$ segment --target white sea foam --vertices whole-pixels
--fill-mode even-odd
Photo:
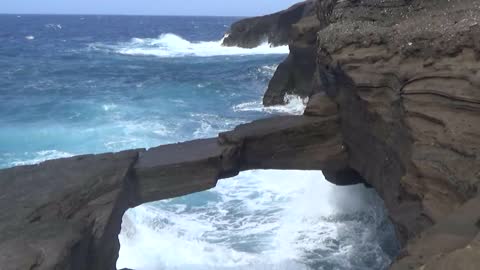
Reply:
[[[25,39],[29,40],[33,40],[36,38],[34,36],[30,35],[26,36],[25,35]]]
[[[267,76],[271,77],[273,76],[275,72],[278,67],[278,65],[267,65],[260,67],[257,71],[262,74]]]
[[[147,55],[161,57],[172,57],[195,56],[201,57],[235,55],[251,55],[274,54],[287,54],[289,51],[288,46],[273,47],[266,43],[254,48],[250,49],[235,47],[230,47],[222,46],[223,39],[218,41],[211,41],[191,42],[182,38],[182,37],[169,33],[161,35],[157,38],[133,38],[128,42],[112,45],[97,43],[89,46],[94,49],[114,51],[116,53],[127,55]]]
[[[73,154],[67,152],[55,150],[43,150],[45,151],[40,151],[32,153],[25,153],[25,157],[26,156],[31,158],[21,159],[23,160],[12,161],[10,165],[13,166],[19,166],[26,165],[37,164],[44,161],[54,159],[64,158],[73,156]]]
[[[110,111],[115,110],[118,106],[116,104],[110,103],[108,104],[104,104],[102,105],[102,109],[107,112]]]
[[[286,104],[282,105],[277,105],[273,106],[265,107],[260,100],[243,103],[236,105],[232,108],[235,112],[248,111],[254,111],[272,113],[283,113],[287,114],[300,115],[304,113],[306,106],[308,102],[308,98],[303,98],[299,96],[295,95],[289,95],[287,94],[284,99]]]
[[[62,25],[60,24],[47,24],[46,23],[45,28],[56,30],[60,30],[62,29]]]
[[[203,138],[215,136],[218,132],[231,129],[238,125],[242,124],[243,122],[242,120],[233,118],[226,118],[218,115],[205,113],[194,113],[190,115],[192,120],[194,118],[195,123],[199,124],[198,128],[193,132],[193,137],[197,139],[199,138]]]
[[[105,148],[109,151],[117,151],[120,149],[128,149],[150,147],[172,141],[171,137],[176,131],[176,125],[172,123],[167,124],[160,120],[156,121],[150,120],[124,121],[118,121],[113,117],[114,124],[112,128],[118,131],[105,138],[107,142],[104,143]],[[107,113],[114,113],[118,111],[111,108]]]
[[[319,260],[326,260],[341,265],[348,263],[350,256],[359,256],[359,246],[366,247],[378,253],[378,257],[388,261],[372,239],[375,235],[375,225],[358,222],[354,224],[344,224],[336,216],[360,211],[369,211],[368,195],[372,192],[352,192],[353,189],[365,190],[365,187],[338,187],[328,183],[319,171],[273,171],[245,171],[236,177],[220,181],[216,188],[206,192],[144,205],[128,211],[124,218],[120,236],[121,248],[117,268],[126,267],[139,270],[174,269],[204,270],[265,269],[299,270],[310,269],[307,264],[314,264]],[[322,250],[322,255],[313,256],[308,252]],[[334,241],[341,238],[345,240],[339,244]],[[341,269],[361,269],[354,266]]]

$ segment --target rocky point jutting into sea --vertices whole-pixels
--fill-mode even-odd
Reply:
[[[403,248],[390,270],[421,269],[425,270],[478,269],[480,262],[480,105],[480,2],[472,0],[347,0],[343,1],[320,0],[305,2],[278,14],[245,20],[233,26],[224,44],[251,47],[266,39],[275,44],[289,43],[290,55],[278,68],[264,97],[264,105],[282,104],[285,94],[296,94],[311,98],[303,116],[284,116],[261,120],[240,126],[215,138],[116,153],[80,156],[2,170],[0,176],[3,188],[0,192],[0,269],[114,269],[119,249],[118,236],[124,212],[129,208],[152,201],[165,199],[211,188],[221,179],[252,169],[283,169],[322,170],[329,181],[341,185],[363,183],[374,188],[384,201]]]

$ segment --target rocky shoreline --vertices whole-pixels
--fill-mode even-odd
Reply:
[[[342,185],[364,183],[373,187],[383,199],[403,247],[401,253],[390,269],[448,270],[455,269],[475,270],[480,264],[480,37],[480,2],[473,0],[317,0],[299,4],[286,11],[237,23],[225,41],[226,45],[253,46],[266,39],[276,45],[288,42],[291,50],[289,57],[279,66],[264,98],[265,105],[282,104],[285,94],[296,94],[311,98],[304,115],[280,117],[262,120],[240,126],[215,138],[116,153],[82,156],[45,162],[41,164],[0,170],[0,180],[4,187],[0,192],[0,269],[48,269],[97,270],[114,269],[119,247],[118,239],[123,213],[129,208],[143,203],[187,194],[211,188],[222,178],[233,176],[244,170],[257,169],[321,169],[330,182]],[[278,36],[272,35],[279,29],[283,29]]]
[[[283,104],[285,102],[284,98],[285,94],[294,93],[302,97],[308,97],[320,90],[315,86],[314,73],[316,69],[316,48],[317,33],[320,29],[320,25],[316,14],[316,1],[310,0],[295,5],[288,9],[274,14],[264,16],[245,19],[233,24],[223,43],[224,46],[237,46],[247,48],[258,46],[264,42],[268,42],[273,46],[288,45],[290,50],[290,54],[279,66],[269,84],[263,99],[263,105],[268,106]]]
[[[292,26],[289,39],[290,55],[278,68],[264,98],[264,105],[282,104],[285,93],[308,97],[318,93],[328,96],[338,107],[342,136],[349,156],[348,167],[363,177],[367,183],[373,186],[384,200],[404,248],[401,255],[390,269],[477,269],[480,264],[480,207],[478,203],[480,176],[480,2],[472,0],[439,0],[435,1],[405,0],[345,0],[316,0],[316,22],[306,16]],[[341,174],[337,172],[323,171],[331,182]],[[311,22],[301,24],[302,20]],[[312,42],[312,31],[315,37]]]
[[[0,180],[4,186],[0,193],[0,264],[4,270],[25,269],[49,269],[96,270],[115,269],[120,246],[118,238],[124,213],[128,209],[144,203],[180,196],[213,188],[219,179],[235,176],[241,171],[255,169],[265,169],[342,170],[346,165],[346,153],[339,135],[338,116],[325,112],[320,115],[276,117],[257,121],[239,126],[231,131],[220,134],[218,138],[205,139],[161,146],[147,150],[141,149],[97,155],[90,155],[47,161],[37,165],[23,166],[0,170]]]

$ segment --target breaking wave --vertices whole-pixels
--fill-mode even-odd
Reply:
[[[129,41],[113,45],[99,43],[91,44],[89,48],[100,50],[106,50],[125,55],[141,55],[163,57],[181,57],[190,56],[205,57],[216,56],[239,55],[254,55],[277,54],[287,54],[289,50],[288,46],[271,47],[267,42],[255,48],[250,49],[235,47],[227,47],[222,45],[223,39],[218,41],[211,41],[191,42],[175,34],[168,33],[162,35],[157,38],[134,38]]]
[[[284,97],[285,103],[284,105],[278,105],[266,107],[263,106],[262,101],[259,100],[255,101],[247,102],[236,105],[232,108],[235,112],[250,111],[260,112],[275,113],[279,113],[297,115],[301,115],[305,112],[306,105],[308,102],[308,98],[303,98],[297,95],[287,95]]]
[[[37,164],[47,160],[72,157],[74,154],[67,152],[55,150],[42,150],[44,151],[40,151],[31,153],[28,152],[24,153],[24,157],[21,159],[14,160],[10,162],[9,166],[17,166],[28,165]],[[4,154],[3,156],[8,156],[8,154]]]
[[[353,269],[357,270],[384,269],[391,260],[379,244],[380,240],[391,227],[384,226],[385,214],[381,201],[375,193],[361,186],[345,187],[337,187],[327,182],[320,171],[245,171],[235,178],[221,180],[216,188],[209,191],[178,198],[143,205],[128,211],[124,217],[120,236],[121,248],[117,268],[127,267],[139,270],[169,270],[173,269],[204,270],[276,269],[281,270],[336,269]]]

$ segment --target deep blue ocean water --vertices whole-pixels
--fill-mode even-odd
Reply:
[[[230,25],[239,18],[215,17],[95,16],[0,15],[0,168],[36,163],[49,159],[87,153],[97,153],[144,147],[213,136],[238,124],[275,114],[302,113],[303,103],[301,99],[289,96],[289,105],[266,109],[261,106],[261,98],[277,64],[286,57],[287,47],[271,48],[266,44],[254,49],[226,48],[221,46],[221,40]],[[249,171],[231,179],[222,180],[214,190],[141,206],[128,212],[125,216],[120,238],[122,246],[118,266],[143,270],[166,269],[350,269],[355,270],[385,269],[397,250],[393,229],[387,218],[381,201],[375,193],[361,186],[338,188],[327,183],[320,172],[280,171]]]

